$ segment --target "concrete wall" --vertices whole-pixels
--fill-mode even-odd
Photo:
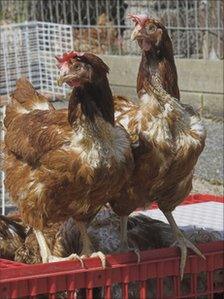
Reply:
[[[219,116],[223,116],[223,60],[216,61],[193,59],[176,59],[179,86],[181,93],[182,101],[190,104],[197,108],[202,106],[204,111]],[[135,98],[137,98],[135,88],[138,69],[140,61],[140,57],[134,56],[113,56],[105,55],[101,58],[110,66],[110,71],[109,80],[114,93]]]

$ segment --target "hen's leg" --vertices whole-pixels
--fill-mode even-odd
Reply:
[[[86,224],[83,222],[77,222],[78,227],[80,232],[83,244],[83,248],[81,254],[81,258],[90,257],[99,257],[99,260],[100,258],[102,264],[102,268],[105,269],[106,267],[106,258],[104,254],[100,251],[96,252],[94,252],[92,243],[88,235],[87,230]]]
[[[181,251],[181,256],[180,269],[181,279],[183,278],[186,261],[187,255],[187,248],[188,248],[192,249],[195,253],[204,259],[205,259],[205,257],[195,245],[187,239],[184,235],[180,230],[177,225],[171,212],[163,212],[167,219],[170,225],[174,235],[176,242],[173,244],[179,247]]]
[[[121,237],[121,241],[119,249],[119,251],[127,251],[129,250],[128,241],[127,232],[127,228],[128,216],[123,216],[121,217],[120,218],[120,229]]]
[[[40,253],[42,260],[43,263],[47,263],[48,262],[48,258],[51,254],[50,250],[47,244],[44,236],[41,231],[37,230],[34,230],[34,232],[36,236],[40,250]]]
[[[61,257],[53,256],[47,244],[44,236],[42,232],[38,230],[34,230],[34,232],[36,236],[40,250],[40,253],[42,260],[43,263],[53,262],[69,260],[79,260],[82,266],[83,267],[84,267],[82,259],[76,254],[72,254],[67,257]]]
[[[129,248],[128,241],[127,230],[128,216],[121,216],[120,219],[120,225],[121,241],[120,246],[118,250],[118,252],[129,251],[134,251],[137,256],[137,260],[139,264],[140,261],[140,254],[138,249],[136,248]]]

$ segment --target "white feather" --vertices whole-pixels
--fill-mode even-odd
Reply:
[[[38,102],[40,103],[35,103],[32,105],[32,109],[35,110],[49,110],[50,106],[49,108],[49,103],[47,102],[41,102],[43,103]]]

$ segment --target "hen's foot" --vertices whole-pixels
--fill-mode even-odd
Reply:
[[[83,258],[76,254],[72,254],[67,257],[60,257],[52,255],[49,255],[46,262],[52,262],[67,261],[73,261],[78,260],[80,263],[82,268],[84,268],[84,263],[82,259]]]
[[[205,259],[205,257],[195,245],[187,239],[178,227],[175,221],[171,212],[164,212],[164,214],[166,217],[170,225],[173,232],[174,236],[176,240],[174,244],[172,245],[180,247],[181,252],[181,256],[180,269],[181,281],[183,278],[186,261],[187,255],[187,248],[188,248],[192,249],[195,253],[204,259]]]
[[[86,254],[82,254],[81,257],[81,259],[84,259],[90,257],[95,258],[93,257],[98,257],[100,259],[102,266],[103,269],[107,268],[106,267],[106,255],[100,251],[95,252]]]
[[[83,269],[84,265],[82,259],[76,254],[72,254],[67,257],[60,257],[52,255],[45,238],[42,232],[38,230],[34,230],[34,232],[36,236],[40,250],[40,253],[42,260],[43,263],[56,262],[60,261],[75,260],[79,260]]]
[[[137,263],[140,263],[141,257],[140,258],[140,253],[139,249],[138,249],[134,247],[129,247],[128,243],[125,242],[125,243],[120,244],[119,248],[115,251],[118,253],[133,251],[137,256]]]
[[[85,223],[79,221],[77,224],[80,231],[81,237],[82,235],[83,246],[81,254],[80,254],[82,259],[90,257],[97,257],[100,259],[102,266],[103,269],[107,268],[106,267],[106,257],[101,251],[95,252],[94,252],[92,243],[88,235],[86,225]]]
[[[130,247],[132,248],[129,247],[129,251],[132,251],[136,254],[137,258],[137,263],[140,263],[141,259],[140,253],[139,249],[132,247],[134,248]]]
[[[190,241],[185,237],[181,231],[179,231],[178,234],[175,234],[176,240],[173,245],[174,246],[176,246],[180,248],[181,254],[180,270],[181,280],[183,279],[184,272],[187,256],[187,248],[191,249],[193,251],[202,258],[205,259],[205,257],[197,247]]]

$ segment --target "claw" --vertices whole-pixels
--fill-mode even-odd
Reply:
[[[71,254],[68,258],[70,258],[67,260],[78,260],[80,263],[82,268],[84,268],[84,263],[82,258],[77,254],[73,254],[75,253]]]
[[[101,260],[102,268],[105,269],[106,267],[106,258],[105,254],[104,254],[100,251],[96,252],[91,253],[93,254],[87,255],[83,255],[82,254],[81,259],[85,259],[89,257],[94,257],[92,258],[97,257]]]
[[[177,246],[180,248],[181,252],[180,270],[181,280],[183,279],[185,266],[187,257],[187,248],[191,249],[193,251],[202,258],[205,259],[206,259],[205,257],[197,247],[191,242],[181,233],[182,234],[178,234],[177,240],[173,245],[173,246]]]
[[[137,256],[137,263],[140,263],[141,259],[140,253],[139,249],[135,247],[132,247],[130,248],[127,243],[125,246],[121,246],[115,251],[118,253],[133,251]]]
[[[81,267],[84,268],[84,263],[82,259],[83,258],[78,255],[73,253],[74,254],[72,254],[67,257],[59,257],[51,255],[48,258],[48,262],[55,262],[64,261],[73,260],[77,260],[81,263]]]
[[[104,269],[106,268],[106,258],[105,254],[104,254],[100,251],[92,253],[90,257],[98,257],[101,261],[103,270]]]
[[[140,252],[138,249],[133,249],[134,252],[137,256],[137,263],[140,263],[141,259]]]
[[[187,239],[178,227],[173,217],[171,212],[164,212],[164,214],[166,217],[173,231],[176,241],[173,245],[173,246],[177,246],[180,248],[181,252],[180,270],[181,280],[183,279],[184,272],[187,256],[187,248],[191,249],[192,250],[198,255],[204,259],[206,259],[205,257],[195,245]]]

